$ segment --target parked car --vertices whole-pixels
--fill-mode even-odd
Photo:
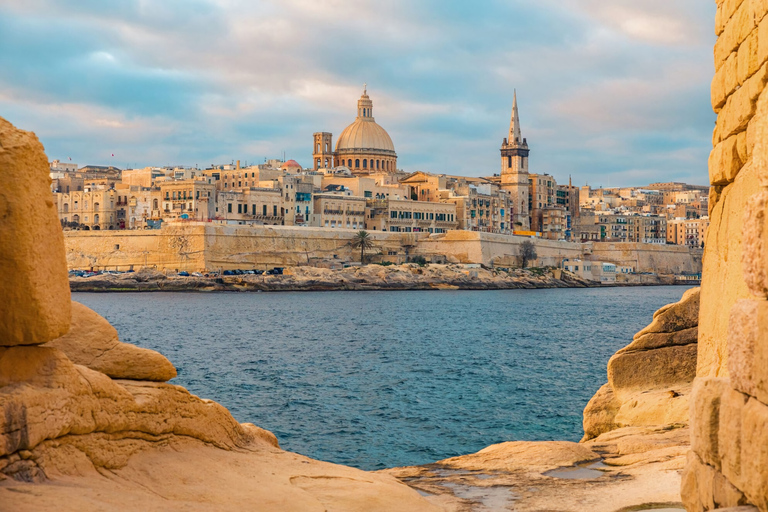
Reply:
[[[199,272],[194,272],[190,274],[192,275],[191,276],[199,277],[203,277],[203,274]]]
[[[264,274],[265,271],[261,270],[254,270],[255,275],[260,275]]]
[[[280,267],[276,267],[272,269],[265,272],[266,274],[273,275],[282,275],[283,273],[284,268]]]
[[[228,276],[235,275],[233,271],[231,270],[224,270],[222,273],[223,275]]]
[[[191,275],[186,271],[182,271],[178,273],[178,276],[188,277]]]

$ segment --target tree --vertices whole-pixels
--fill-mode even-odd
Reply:
[[[359,248],[361,255],[361,264],[364,264],[364,259],[365,251],[373,248],[374,244],[373,240],[368,232],[364,230],[358,232],[350,243],[351,247],[356,249]]]
[[[520,256],[523,268],[525,268],[528,262],[537,259],[537,255],[535,246],[532,241],[526,240],[521,244],[520,249]]]

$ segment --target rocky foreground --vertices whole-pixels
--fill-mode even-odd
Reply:
[[[105,292],[110,291],[329,291],[354,290],[431,290],[435,289],[474,290],[560,288],[577,288],[602,286],[598,283],[584,280],[573,274],[555,269],[516,269],[508,271],[468,268],[458,265],[430,265],[421,267],[415,263],[391,266],[371,265],[334,270],[303,266],[286,268],[283,275],[251,275],[207,277],[169,275],[150,269],[142,269],[137,272],[113,275],[107,274],[90,277],[70,277],[71,291]]]

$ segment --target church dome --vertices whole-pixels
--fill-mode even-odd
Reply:
[[[336,150],[340,155],[361,152],[395,156],[395,150],[391,139],[386,130],[376,123],[372,114],[372,102],[365,91],[358,102],[358,115],[355,121],[344,129],[337,140]]]

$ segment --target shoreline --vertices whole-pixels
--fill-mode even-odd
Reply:
[[[423,267],[413,264],[387,266],[373,265],[334,270],[311,267],[288,267],[283,275],[245,275],[213,277],[167,275],[151,269],[142,269],[137,272],[113,275],[106,274],[84,278],[80,277],[69,277],[71,292],[94,292],[98,293],[123,292],[199,292],[203,293],[222,292],[300,292],[350,291],[496,290],[570,288],[603,288],[610,287],[688,285],[693,283],[675,281],[674,276],[657,276],[650,281],[603,283],[584,280],[573,274],[555,269],[537,269],[491,270],[479,268],[468,269],[455,265],[430,265]]]

